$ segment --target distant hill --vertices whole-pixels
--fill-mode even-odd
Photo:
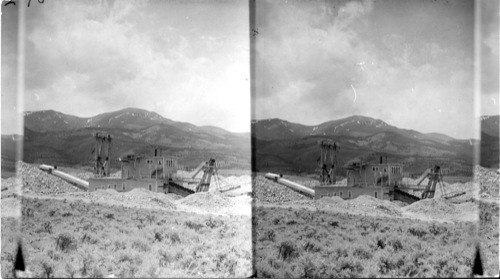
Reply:
[[[312,172],[317,171],[317,161],[320,155],[319,141],[326,139],[334,140],[340,144],[339,163],[344,164],[354,158],[362,158],[377,161],[379,156],[387,157],[389,161],[405,163],[407,171],[418,173],[435,164],[450,168],[458,173],[469,173],[472,169],[473,146],[478,144],[478,140],[459,140],[442,134],[434,133],[425,134],[417,131],[397,128],[381,120],[368,117],[355,115],[350,117],[330,121],[312,126],[304,125],[279,119],[252,120],[252,136],[255,142],[255,166],[258,171],[274,170],[279,171],[286,170],[298,172]]]
[[[171,155],[178,156],[181,164],[187,167],[193,167],[213,156],[217,160],[226,162],[235,167],[250,167],[250,139],[249,134],[233,133],[217,127],[199,126],[188,123],[174,121],[163,117],[157,113],[135,108],[127,108],[122,110],[101,114],[87,118],[83,118],[65,114],[52,110],[25,112],[24,146],[24,158],[25,162],[64,165],[74,165],[91,166],[92,156],[91,152],[95,144],[93,135],[96,133],[109,134],[113,137],[112,160],[113,166],[119,168],[118,157],[128,153],[144,154],[152,154],[154,147],[161,149],[164,155]],[[4,152],[3,145],[9,146],[9,137],[2,136],[2,160],[11,160],[10,156],[3,156]],[[6,154],[12,154],[5,150]]]
[[[491,168],[499,168],[499,160],[500,162],[499,153],[499,147],[500,143],[499,138],[500,115],[494,115],[492,116],[482,116],[481,119],[481,166]]]
[[[484,115],[486,116],[481,116],[481,132],[489,135],[495,137],[499,137],[500,117],[500,115],[492,115],[488,116]]]

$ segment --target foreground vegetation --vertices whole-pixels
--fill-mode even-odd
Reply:
[[[310,211],[302,209],[259,207],[254,210],[255,248],[255,266],[258,278],[314,278],[359,277],[470,277],[478,241],[476,224],[470,222],[457,224],[428,222],[407,219],[374,217],[334,213],[322,211]]]
[[[251,244],[249,240],[251,226],[248,217],[236,216],[226,217],[171,211],[157,211],[124,207],[113,207],[80,202],[34,199],[23,199],[23,220],[21,228],[27,267],[34,277],[40,278],[59,277],[87,277],[95,278],[113,275],[117,277],[242,277],[251,275]],[[13,247],[2,247],[2,277],[12,277],[12,263],[15,257]],[[3,222],[13,222],[12,220],[2,219],[2,243],[16,243],[15,226],[5,227]]]
[[[499,207],[497,203],[492,203],[482,202],[479,204],[480,214],[480,231],[479,231],[481,243],[481,256],[483,260],[483,267],[486,274],[491,275],[499,274]]]

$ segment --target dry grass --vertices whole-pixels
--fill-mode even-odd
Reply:
[[[248,217],[236,216],[227,217],[171,211],[161,211],[99,205],[90,203],[35,199],[24,199],[22,231],[28,268],[35,277],[101,277],[111,275],[123,277],[242,277],[251,275],[251,244],[249,240],[251,229]],[[6,250],[2,249],[2,267],[6,267],[11,263]],[[2,277],[8,277],[8,269],[2,268]]]
[[[256,269],[258,278],[319,278],[344,277],[453,277],[470,275],[477,241],[475,224],[470,222],[453,224],[427,222],[398,218],[385,218],[288,208],[257,208],[254,212]]]

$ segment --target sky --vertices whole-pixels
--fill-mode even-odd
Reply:
[[[199,125],[214,125],[233,132],[250,132],[250,56],[248,2],[224,0],[204,1],[72,1],[50,0],[40,4],[36,1],[31,1],[30,8],[26,7],[26,58],[24,111],[46,110],[51,109],[67,114],[86,117],[130,107],[134,107],[156,112],[167,118]],[[17,5],[2,6],[2,134],[22,133],[12,120],[16,112]]]
[[[278,118],[307,125],[315,125],[327,121],[355,115],[362,115],[380,119],[399,128],[412,129],[425,133],[438,132],[457,138],[475,138],[474,90],[474,1],[443,1],[399,0],[387,1],[257,1],[256,8],[255,71],[255,87],[252,119]],[[482,70],[483,114],[498,114],[498,107],[490,106],[485,100],[498,95],[498,1],[492,1],[488,8],[483,9],[482,26],[482,37],[483,61]]]

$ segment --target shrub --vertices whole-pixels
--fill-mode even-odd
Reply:
[[[224,224],[223,221],[219,221],[210,217],[206,222],[206,226],[212,229],[223,225]]]
[[[281,258],[284,260],[288,260],[299,256],[299,254],[295,246],[292,242],[288,241],[285,241],[280,244],[278,248],[279,248],[278,254],[280,258]]]
[[[64,252],[68,252],[77,248],[77,243],[76,239],[72,236],[66,233],[62,233],[61,235],[60,233],[56,239],[56,248]]]
[[[364,260],[370,259],[372,258],[372,254],[368,251],[360,247],[354,249],[353,255],[358,258]]]
[[[264,235],[264,240],[268,240],[274,242],[276,235],[275,231],[273,230],[268,230]]]
[[[116,240],[113,242],[114,246],[114,251],[122,250],[126,249],[126,243],[123,241]]]
[[[447,232],[447,228],[443,226],[438,225],[434,223],[429,227],[429,232],[434,235],[437,235],[442,234]]]
[[[82,261],[82,267],[80,271],[82,276],[86,276],[92,272],[92,265],[94,260],[92,256],[91,255],[87,253],[83,258]]]
[[[105,217],[109,219],[114,219],[114,214],[110,213],[108,214],[106,214]]]
[[[173,261],[173,257],[166,251],[159,251],[159,265],[160,267],[164,267],[166,266]]]
[[[424,230],[419,228],[412,228],[414,227],[407,229],[407,232],[414,236],[418,236],[416,237],[420,238],[426,235],[428,233]]]
[[[378,239],[377,242],[377,247],[381,249],[384,249],[386,245],[384,240],[382,239]]]
[[[146,217],[146,219],[150,222],[150,226],[156,219],[156,216],[151,214],[148,214]]]
[[[380,227],[380,223],[378,222],[372,221],[370,224],[370,225],[372,228],[374,232]]]
[[[321,251],[321,247],[316,245],[313,243],[309,241],[308,241],[304,244],[303,249],[303,250],[309,252],[313,252],[315,253]]]
[[[389,244],[393,247],[394,251],[402,250],[403,249],[403,245],[399,239],[395,239],[397,240],[393,240],[389,241]]]
[[[164,237],[163,236],[160,232],[155,232],[154,237],[154,241],[152,242],[156,242],[156,241],[160,242],[162,241]]]
[[[22,211],[22,215],[26,216],[27,217],[32,217],[34,216],[34,212],[32,208],[26,208],[26,209]]]
[[[104,276],[103,271],[102,273],[101,269],[94,265],[91,269],[89,274],[89,278],[103,278]]]
[[[48,214],[50,217],[54,216],[57,211],[58,210],[50,210]]]
[[[51,234],[52,232],[52,226],[50,222],[46,222],[41,226],[43,226],[43,230],[48,233]]]
[[[199,224],[195,222],[189,221],[184,222],[185,226],[196,231],[199,231],[202,227],[203,229],[203,225],[201,224]]]
[[[76,273],[76,271],[72,265],[67,263],[66,262],[65,269],[65,270],[69,278],[74,278]]]
[[[329,221],[328,224],[333,227],[339,227],[339,222],[337,221]]]
[[[43,276],[46,278],[53,278],[54,276],[54,269],[52,264],[44,260],[41,264],[42,272]]]
[[[173,233],[168,234],[168,236],[172,244],[179,243],[181,243],[182,242],[179,235],[177,235],[179,234],[175,232]]]
[[[132,248],[137,250],[141,252],[145,252],[150,251],[150,247],[146,243],[137,240],[132,243]]]

